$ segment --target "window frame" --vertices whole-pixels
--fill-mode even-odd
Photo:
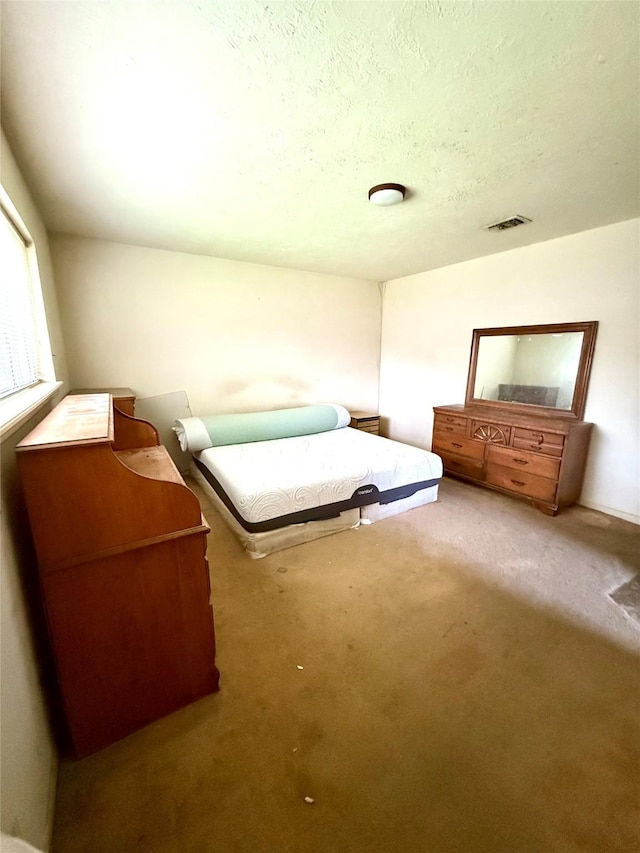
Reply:
[[[8,395],[0,400],[0,442],[15,431],[55,394],[63,383],[56,379],[54,361],[49,334],[43,290],[40,276],[35,242],[5,188],[0,183],[0,214],[6,217],[10,224],[25,242],[34,321],[38,353],[38,378],[36,383]]]

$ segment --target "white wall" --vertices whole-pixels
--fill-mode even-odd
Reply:
[[[142,398],[185,389],[194,414],[253,410],[323,401],[337,402],[356,409],[377,409],[378,394],[381,299],[380,286],[372,282],[79,238],[56,235],[50,237],[73,387],[129,386]]]
[[[640,522],[640,351],[639,220],[633,220],[387,282],[385,286],[381,359],[380,406],[383,427],[389,436],[423,447],[430,447],[434,405],[464,402],[472,329],[486,327],[599,320],[599,327],[584,419],[595,423],[581,501],[584,505]]]
[[[1,829],[24,839],[41,849],[48,850],[53,818],[57,754],[50,731],[39,651],[47,639],[35,626],[43,627],[38,619],[38,599],[35,562],[26,513],[18,478],[14,449],[17,442],[33,428],[52,408],[50,402],[17,431],[4,437],[1,449],[1,500],[2,504],[1,561],[1,702],[0,726]],[[47,237],[44,227],[3,135],[1,140],[2,184],[19,212],[35,243],[57,378],[66,382],[66,364]]]

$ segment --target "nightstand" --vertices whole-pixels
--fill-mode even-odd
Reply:
[[[363,431],[378,435],[379,433],[379,415],[367,412],[359,411],[350,412],[351,416],[350,427]]]

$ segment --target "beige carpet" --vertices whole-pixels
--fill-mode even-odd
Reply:
[[[640,624],[640,572],[630,580],[623,584],[617,589],[610,593],[611,598],[618,604],[636,621]]]
[[[152,853],[397,853],[575,853],[637,850],[640,693],[640,627],[608,594],[638,572],[640,527],[578,507],[551,519],[517,501],[453,481],[444,481],[439,502],[375,524],[302,545],[255,562],[249,559],[204,499],[203,506],[212,527],[209,548],[222,690],[81,762],[64,761],[60,767],[54,853]]]

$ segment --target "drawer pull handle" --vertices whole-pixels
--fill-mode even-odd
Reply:
[[[445,429],[447,431],[454,431],[453,428],[454,427],[446,426]]]
[[[451,423],[453,422],[453,418],[449,417],[447,417],[446,420],[447,422]]]
[[[517,464],[524,465],[528,464],[528,460],[513,457],[513,461],[517,463]]]
[[[525,483],[521,481],[513,480],[512,478],[511,482],[515,485],[520,487],[524,487],[525,485]]]
[[[452,441],[452,446],[457,448],[461,448],[463,445],[459,443],[453,442]]]

